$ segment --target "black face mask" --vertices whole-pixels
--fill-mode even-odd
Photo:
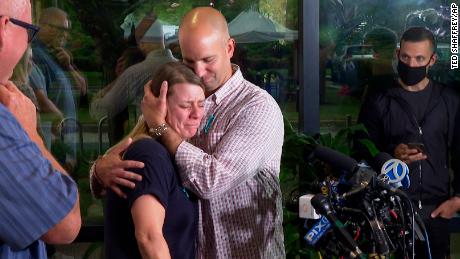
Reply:
[[[426,69],[429,63],[429,61],[427,65],[418,67],[411,67],[400,60],[399,59],[397,68],[398,72],[400,78],[404,84],[410,86],[415,85],[421,81],[426,77],[427,73],[427,69]]]

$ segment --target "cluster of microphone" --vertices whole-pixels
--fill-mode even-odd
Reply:
[[[306,223],[314,222],[314,224],[306,224],[308,231],[304,238],[310,246],[314,246],[326,256],[354,258],[362,257],[385,258],[396,253],[408,258],[410,254],[414,258],[414,246],[415,238],[423,240],[427,237],[423,235],[423,224],[414,211],[411,200],[403,190],[409,188],[410,184],[409,171],[407,164],[384,153],[378,153],[373,162],[374,168],[380,168],[379,174],[366,164],[357,161],[339,152],[326,147],[318,146],[312,152],[314,158],[324,162],[341,172],[339,185],[336,189],[337,181],[333,184],[327,183],[330,188],[325,192],[318,194],[308,194],[299,198],[299,216],[307,219]]]

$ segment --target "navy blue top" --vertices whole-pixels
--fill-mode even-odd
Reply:
[[[71,178],[56,171],[31,139],[13,116],[4,106],[0,104],[0,226],[0,258],[29,259],[47,258],[44,242],[39,241],[40,237],[65,217],[72,209],[77,199],[77,188],[75,183]]]
[[[141,174],[143,178],[141,182],[137,183],[135,189],[124,188],[123,191],[128,195],[127,199],[120,198],[112,191],[108,191],[105,213],[105,243],[106,257],[114,259],[130,258],[141,258],[135,236],[135,230],[131,214],[131,208],[137,198],[143,195],[154,195],[165,208],[165,221],[163,227],[163,234],[168,245],[171,257],[180,259],[195,258],[195,244],[197,233],[198,213],[197,200],[192,194],[181,186],[180,181],[173,164],[172,159],[166,149],[154,139],[146,138],[133,143],[124,155],[124,159],[142,161],[146,166],[142,169],[128,169],[131,171]]]

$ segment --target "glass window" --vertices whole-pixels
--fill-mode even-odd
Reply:
[[[308,42],[309,36],[299,34],[299,11],[301,0],[223,0],[219,1],[191,0],[176,1],[162,0],[154,1],[120,0],[87,1],[65,0],[32,0],[34,23],[42,28],[17,69],[26,71],[27,76],[19,72],[16,80],[36,102],[40,115],[40,129],[47,146],[76,179],[80,189],[82,214],[86,225],[101,224],[103,215],[102,202],[91,197],[88,179],[88,167],[95,158],[123,138],[136,123],[139,113],[138,105],[143,91],[142,86],[149,80],[148,75],[138,75],[124,79],[123,73],[146,60],[162,40],[175,58],[182,59],[177,36],[178,26],[183,15],[193,7],[212,5],[223,13],[229,24],[230,33],[237,43],[232,61],[239,66],[245,78],[267,91],[278,103],[286,120],[296,129],[301,115],[310,111],[299,111],[299,75],[309,73],[298,69],[299,41],[302,36]],[[355,1],[333,0],[319,0],[319,68],[320,132],[335,134],[342,129],[355,125],[362,101],[371,86],[372,76],[381,75],[395,76],[396,60],[395,52],[402,32],[410,26],[419,25],[427,26],[436,34],[438,62],[430,71],[431,76],[440,82],[451,84],[460,80],[459,70],[450,70],[450,2],[442,0]],[[397,40],[393,41],[370,37],[376,28],[384,28],[390,37],[394,34]],[[134,85],[118,95],[114,94],[118,88],[127,84]],[[289,182],[290,176],[281,172],[282,182]],[[292,215],[287,213],[286,221],[292,220]],[[109,101],[111,95],[119,97]]]
[[[319,46],[320,56],[320,127],[323,138],[324,144],[348,154],[351,152],[351,139],[346,143],[346,147],[342,146],[344,140],[336,139],[331,140],[334,136],[347,139],[347,134],[342,134],[355,125],[363,102],[369,92],[382,88],[390,87],[397,74],[398,57],[396,51],[399,47],[399,39],[405,30],[414,26],[422,26],[432,30],[437,44],[435,51],[437,56],[436,64],[429,69],[429,77],[437,81],[458,89],[460,74],[459,69],[450,69],[451,55],[450,51],[451,41],[451,18],[450,5],[455,2],[458,6],[458,1],[431,0],[377,1],[362,0],[358,1],[319,0],[320,6],[320,42]],[[453,229],[451,236],[452,240],[458,239],[458,233]],[[451,253],[455,255],[459,251],[451,244]],[[458,225],[456,217],[451,226]]]
[[[296,127],[298,120],[298,75],[297,66],[298,40],[297,15],[298,1],[290,0],[266,1],[245,1],[239,0],[217,1],[190,0],[180,1],[148,1],[126,0],[86,1],[62,0],[32,0],[34,21],[41,29],[31,46],[28,56],[24,58],[24,64],[29,66],[28,80],[30,96],[35,96],[40,115],[40,128],[47,146],[77,181],[80,190],[82,215],[86,229],[94,225],[101,225],[103,218],[102,202],[90,196],[88,172],[92,161],[125,136],[137,121],[139,114],[138,104],[143,94],[143,86],[149,79],[148,75],[136,75],[131,78],[123,76],[124,72],[146,60],[159,47],[158,43],[164,40],[165,48],[170,50],[173,58],[182,59],[177,36],[179,23],[184,14],[194,7],[212,5],[223,13],[229,24],[229,30],[237,45],[232,61],[239,66],[245,78],[267,91],[279,104],[286,118]],[[133,85],[125,90],[122,95],[112,94],[123,84]],[[90,240],[97,240],[100,235],[99,228]],[[118,98],[106,101],[112,95]]]
[[[361,103],[368,89],[372,84],[372,76],[384,74],[391,76],[395,74],[396,70],[397,58],[394,53],[399,44],[399,38],[406,29],[413,26],[425,26],[434,32],[436,38],[438,59],[434,67],[430,69],[431,77],[443,83],[451,84],[459,78],[458,70],[450,70],[450,3],[455,1],[358,1],[334,1],[320,1],[320,53],[326,52],[320,55],[320,104],[321,132],[335,132],[356,122]],[[391,41],[393,31],[396,38],[396,42]],[[375,38],[366,40],[366,36]]]

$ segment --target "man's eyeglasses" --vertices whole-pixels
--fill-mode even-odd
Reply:
[[[22,27],[27,30],[28,36],[28,43],[29,43],[33,40],[40,29],[41,28],[37,26],[29,23],[23,22],[23,21],[12,18],[8,19],[14,24],[18,26]]]

